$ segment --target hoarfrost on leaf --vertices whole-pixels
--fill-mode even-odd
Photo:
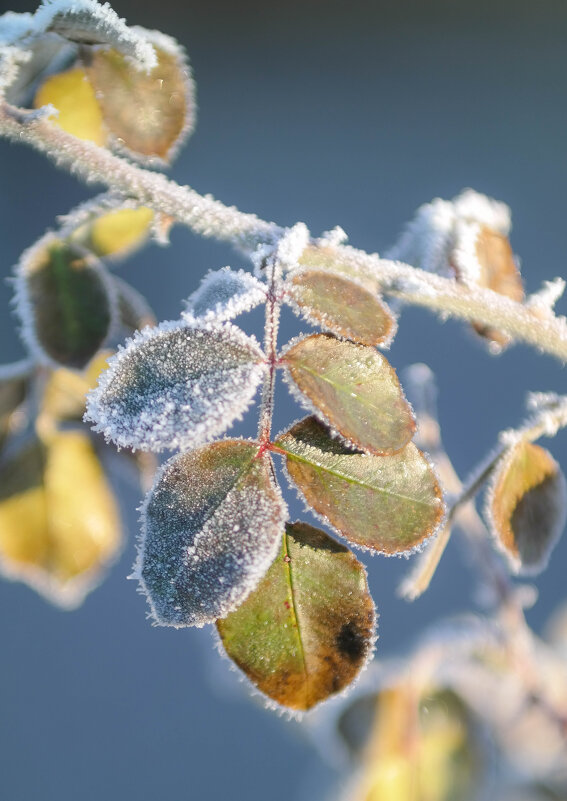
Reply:
[[[244,312],[249,311],[266,300],[266,286],[251,274],[242,270],[234,271],[229,266],[216,271],[211,271],[205,276],[196,292],[191,295],[186,303],[186,312],[182,315],[190,319],[200,318],[204,320],[218,322],[229,320]]]
[[[236,608],[259,583],[276,556],[287,511],[279,490],[273,481],[271,459],[268,453],[259,453],[259,443],[240,440],[224,440],[172,458],[162,467],[142,509],[143,529],[138,558],[134,571],[146,596],[157,624],[175,626],[202,626],[228,614]]]
[[[216,623],[222,643],[228,655],[257,687],[276,702],[290,709],[303,710],[309,709],[347,687],[365,666],[372,653],[375,637],[375,611],[368,589],[364,567],[349,550],[322,531],[304,523],[286,524],[280,552],[258,587],[237,610]]]
[[[158,451],[165,449],[196,447],[224,432],[248,407],[266,368],[265,357],[256,340],[227,322],[221,326],[180,320],[161,324],[137,333],[111,360],[96,389],[88,397],[86,419],[95,423],[94,430],[102,432],[119,447]]]
[[[408,553],[435,533],[444,515],[442,493],[436,477],[424,454],[410,442],[398,453],[386,457],[352,451],[330,436],[330,431],[312,416],[297,423],[288,431],[277,438],[276,445],[285,452],[287,469],[290,477],[309,505],[325,520],[352,543],[386,554]]]
[[[37,33],[48,32],[56,33],[69,41],[87,44],[103,44],[112,46],[133,59],[139,68],[148,71],[157,65],[157,58],[153,47],[142,28],[129,28],[123,19],[120,19],[108,3],[102,5],[94,0],[46,0],[35,13],[33,21]]]

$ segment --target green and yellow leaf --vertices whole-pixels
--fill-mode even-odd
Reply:
[[[383,690],[378,697],[374,730],[366,750],[361,772],[348,791],[348,801],[468,801],[479,782],[479,758],[474,727],[470,714],[460,699],[450,691],[438,692],[419,701],[408,687],[401,686]]]
[[[307,710],[348,686],[363,668],[371,654],[375,635],[375,612],[368,590],[364,568],[351,552],[322,531],[304,523],[286,524],[280,552],[257,589],[232,614],[216,623],[225,651],[257,688],[280,705],[296,710]]]
[[[356,447],[377,454],[391,454],[399,451],[409,442],[415,431],[415,422],[411,408],[406,400],[395,372],[383,355],[371,347],[337,339],[331,335],[315,334],[295,342],[283,352],[281,359],[291,378],[300,391],[299,400]]]
[[[354,544],[387,554],[404,553],[416,548],[436,531],[443,517],[444,509],[441,490],[434,473],[423,454],[411,442],[399,453],[380,457],[364,453],[355,453],[330,436],[329,430],[312,416],[298,423],[277,439],[276,446],[285,452],[288,473],[308,504],[343,536]]]
[[[304,270],[290,274],[285,283],[284,288],[291,305],[311,323],[337,335],[365,345],[374,346],[389,344],[395,332],[395,321],[388,308],[375,293],[368,291],[360,282],[323,270]]]

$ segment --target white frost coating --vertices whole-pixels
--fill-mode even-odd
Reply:
[[[267,452],[258,457],[258,443],[241,440],[224,440],[194,451],[173,457],[161,468],[141,510],[143,527],[133,577],[137,577],[150,606],[156,624],[174,626],[202,626],[228,614],[240,605],[261,580],[277,554],[288,510],[271,476],[271,460]]]
[[[549,281],[544,281],[540,290],[527,297],[525,304],[528,308],[532,308],[540,314],[547,315],[552,315],[555,305],[565,291],[566,283],[564,279],[558,277]]]
[[[0,45],[13,45],[20,41],[34,31],[34,16],[30,13],[18,13],[9,11],[0,16]]]
[[[32,53],[16,46],[4,45],[0,42],[0,98],[3,94],[5,89],[13,84],[17,80],[21,65],[29,61],[32,57]]]
[[[307,227],[304,223],[300,222],[285,230],[277,245],[276,258],[284,270],[290,269],[296,267],[302,255],[310,240],[310,235]]]
[[[206,322],[176,320],[165,322],[154,328],[146,328],[136,334],[109,361],[109,367],[100,378],[98,387],[88,395],[85,419],[95,423],[94,430],[101,432],[120,447],[157,451],[179,448],[194,448],[223,433],[235,420],[240,419],[252,401],[266,368],[265,357],[256,340],[229,323],[215,326]]]
[[[149,71],[157,65],[157,58],[153,47],[141,29],[129,28],[123,19],[120,19],[108,3],[102,5],[94,0],[46,0],[34,14],[34,25],[37,34],[44,32],[55,32],[70,41],[77,42],[108,44],[133,58],[139,68]]]
[[[334,228],[328,231],[324,231],[318,241],[322,245],[327,245],[331,247],[335,247],[346,244],[348,241],[348,235],[341,226],[335,226]]]
[[[186,302],[186,310],[181,316],[191,321],[198,318],[211,322],[220,322],[232,319],[243,312],[249,311],[265,301],[267,293],[266,285],[262,283],[251,274],[243,270],[233,271],[229,266],[216,271],[210,271],[204,278],[199,287],[189,298]]]
[[[509,235],[511,228],[511,215],[510,208],[504,203],[470,189],[465,189],[451,201],[457,218],[470,220],[486,226],[500,233],[505,236]]]
[[[454,229],[454,247],[451,254],[452,263],[460,280],[467,285],[473,286],[479,282],[482,274],[482,269],[477,257],[476,247],[478,238],[481,233],[482,228],[479,223],[466,220],[462,220],[456,219]]]
[[[505,236],[509,234],[511,227],[510,208],[505,204],[494,200],[471,189],[467,189],[450,201],[437,199],[420,207],[414,218],[408,225],[399,240],[385,256],[390,259],[402,261],[427,271],[446,277],[454,277],[455,267],[462,272],[461,278],[466,282],[473,282],[480,271],[474,244],[479,231],[484,226]],[[459,261],[453,264],[452,259]]]

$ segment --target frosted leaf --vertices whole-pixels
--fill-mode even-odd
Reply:
[[[450,201],[436,200],[421,207],[396,245],[388,253],[386,257],[403,261],[421,269],[450,278],[470,287],[481,286],[508,297],[517,302],[522,302],[524,295],[518,265],[508,240],[511,225],[510,210],[506,205],[468,189]],[[473,323],[475,331],[489,341],[492,352],[498,352],[510,342],[510,337],[497,329]]]
[[[567,518],[567,486],[561,469],[548,451],[537,445],[521,440],[512,446],[495,471],[487,496],[486,514],[498,548],[504,553],[513,572],[527,574],[540,573],[546,566],[551,552],[562,532]]]
[[[415,430],[415,422],[411,408],[406,400],[395,372],[384,356],[372,347],[338,339],[332,336],[317,334],[291,342],[281,355],[281,361],[287,369],[292,380],[290,386],[297,385],[299,402],[332,426],[343,437],[358,447],[376,454],[392,453],[400,450],[409,442]]]
[[[364,567],[348,549],[320,530],[304,523],[286,524],[280,552],[260,584],[238,609],[216,624],[226,653],[259,689],[279,704],[290,709],[307,710],[348,686],[365,666],[372,652],[375,636],[375,611],[368,589]]]
[[[128,27],[113,10],[108,3],[102,5],[94,0],[46,0],[34,14],[34,25],[38,33],[42,31],[56,33],[69,41],[86,45],[102,44],[109,45],[132,58],[139,68],[148,71],[157,65],[155,50],[142,29]]]
[[[156,624],[175,626],[201,626],[233,611],[257,585],[276,556],[287,511],[278,488],[274,485],[270,455],[265,452],[260,455],[258,443],[239,440],[224,440],[172,458],[161,469],[142,509],[143,528],[138,557],[134,572],[146,594]]]
[[[94,257],[60,240],[52,234],[47,234],[24,253],[16,270],[16,307],[23,324],[22,337],[32,352],[41,362],[75,368],[84,367],[104,343],[109,335],[115,312],[115,298],[111,280],[101,263]]]
[[[145,36],[154,43],[157,62],[147,74],[134,68],[118,50],[95,49],[86,68],[88,78],[92,85],[101,110],[105,126],[110,136],[109,144],[120,151],[147,164],[162,165],[168,164],[194,127],[196,116],[195,89],[185,52],[171,38],[148,31]]]
[[[454,246],[459,247],[459,241],[455,243],[457,226],[461,225],[461,235],[472,227],[485,227],[503,236],[508,236],[511,225],[509,208],[503,203],[494,200],[471,189],[467,189],[450,201],[437,199],[420,207],[398,242],[386,255],[387,258],[403,261],[425,270],[449,277],[454,276],[454,266],[451,261],[450,251]]]
[[[86,419],[95,423],[94,429],[103,433],[118,446],[157,451],[167,448],[193,448],[224,432],[249,407],[266,367],[265,358],[255,339],[228,323],[220,327],[174,320],[138,333],[111,360],[96,389],[88,397]]]
[[[287,300],[295,311],[311,323],[335,334],[369,346],[389,345],[395,333],[396,326],[395,321],[389,309],[376,294],[369,291],[358,281],[335,274],[326,270],[309,270],[303,269],[290,273],[284,285]]]
[[[444,509],[441,490],[431,467],[422,453],[411,443],[398,453],[386,457],[354,452],[330,437],[330,431],[312,416],[297,423],[287,432],[277,438],[276,445],[285,452],[287,468],[290,477],[309,505],[351,543],[387,554],[404,553],[410,551],[434,534],[443,517]]]
[[[190,319],[199,318],[209,321],[219,322],[232,319],[242,313],[250,310],[266,300],[266,286],[251,274],[242,270],[234,271],[229,266],[216,271],[211,271],[205,276],[196,292],[192,294],[186,302],[186,311],[183,316]]]

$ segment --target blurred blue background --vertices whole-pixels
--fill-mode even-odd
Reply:
[[[508,203],[513,211],[512,245],[521,258],[526,291],[536,291],[544,279],[566,274],[567,124],[567,6],[559,0],[536,3],[504,0],[324,1],[180,3],[170,0],[153,3],[116,0],[115,10],[129,22],[173,34],[188,48],[199,90],[198,128],[171,171],[179,182],[287,226],[303,219],[315,235],[340,223],[356,247],[381,251],[390,246],[417,206],[437,196],[451,198],[467,185]],[[0,583],[0,798],[14,801],[118,801],[124,799],[279,801],[321,797],[335,778],[298,726],[262,708],[219,660],[209,631],[177,631],[152,628],[145,618],[145,602],[125,579],[133,560],[139,492],[127,485],[122,493],[130,538],[121,560],[79,611],[67,614],[49,606],[24,585]],[[563,366],[522,346],[494,359],[458,322],[441,323],[425,311],[405,310],[390,357],[397,368],[425,360],[438,376],[440,417],[446,448],[462,476],[494,445],[498,431],[521,421],[526,391],[566,391]],[[8,276],[21,251],[54,224],[55,217],[94,193],[26,148],[0,142],[0,216],[2,276]],[[473,577],[457,540],[451,543],[428,594],[412,605],[396,599],[395,588],[408,567],[406,560],[365,557],[380,618],[379,659],[405,650],[434,618],[472,607]],[[170,249],[151,246],[119,269],[148,297],[160,319],[174,318],[204,272],[224,265],[245,266],[227,247],[198,239],[181,228],[174,230]],[[564,593],[567,539],[563,539],[537,584],[540,596],[528,619],[539,630]],[[11,287],[0,284],[0,361],[9,362],[23,356],[10,305]],[[277,431],[299,413],[280,386],[275,427]],[[549,447],[567,468],[567,439],[562,433]],[[32,2],[2,3],[0,10],[33,11]],[[299,327],[286,315],[281,336],[291,336]],[[290,497],[294,516],[302,507]]]

